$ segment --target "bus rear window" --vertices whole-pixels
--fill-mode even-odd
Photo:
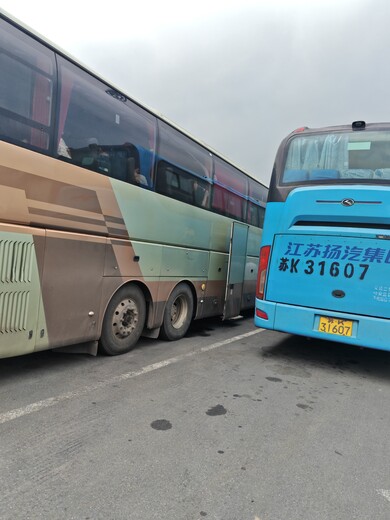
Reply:
[[[292,139],[289,146],[284,170],[281,181],[282,184],[304,184],[312,182],[324,182],[329,183],[342,181],[381,180],[390,180],[390,132],[367,131],[360,133],[355,132],[347,133],[339,133],[298,136]]]

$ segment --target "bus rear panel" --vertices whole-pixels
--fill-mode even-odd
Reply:
[[[364,125],[360,131],[345,127],[295,133],[284,141],[279,150],[270,189],[262,240],[256,302],[255,323],[258,327],[390,351],[390,136],[389,125]]]

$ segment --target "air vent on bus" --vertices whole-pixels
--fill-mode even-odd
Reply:
[[[29,309],[30,293],[29,291],[18,291],[14,292],[0,292],[0,334],[25,331],[27,327],[27,318]]]
[[[358,228],[379,229],[383,229],[390,230],[390,224],[377,223],[373,222],[369,223],[351,222],[345,221],[340,222],[338,221],[308,221],[300,220],[295,223],[294,226],[319,227],[349,227]]]
[[[21,282],[24,283],[31,282],[33,259],[33,243],[26,241],[0,240],[0,283],[8,284]]]

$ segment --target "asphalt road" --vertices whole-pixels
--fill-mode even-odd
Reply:
[[[390,353],[356,348],[255,329],[251,318],[227,321],[211,320],[196,323],[186,338],[174,343],[141,339],[139,346],[128,355],[111,358],[48,352],[0,361],[0,520],[36,519],[225,520],[390,520]]]

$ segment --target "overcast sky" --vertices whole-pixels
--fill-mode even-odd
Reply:
[[[387,54],[390,48],[390,0],[116,0],[111,2],[74,0],[66,0],[60,3],[49,0],[0,0],[1,7],[49,39],[134,98],[166,117],[268,185],[275,153],[282,138],[297,127],[342,124],[362,119],[368,122],[390,121],[390,65]]]

